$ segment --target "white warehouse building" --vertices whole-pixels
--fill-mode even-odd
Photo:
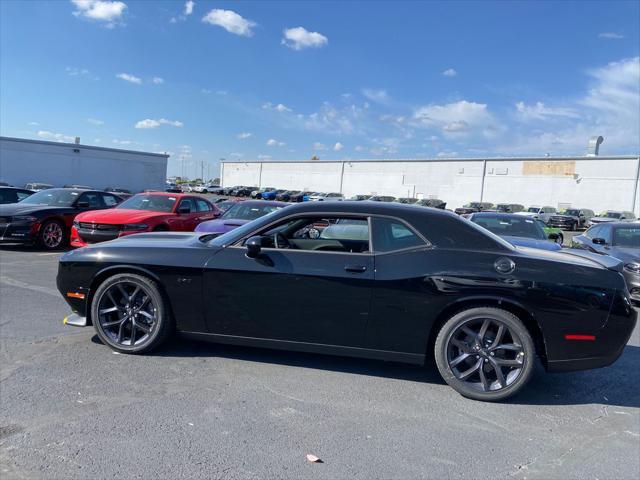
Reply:
[[[59,187],[69,184],[78,184],[101,190],[107,187],[123,188],[135,192],[151,189],[165,190],[168,155],[83,145],[79,143],[64,143],[4,137],[0,137],[0,181],[16,186],[22,187],[27,183],[34,182],[47,183]]]
[[[598,212],[609,209],[633,211],[640,216],[640,194],[639,190],[640,156],[601,156],[593,155],[579,157],[475,158],[412,160],[278,161],[228,161],[222,163],[220,177],[223,186],[239,185],[341,193],[347,198],[357,194],[420,198],[437,198],[447,202],[447,208],[455,208],[472,201],[482,201],[496,203],[516,203],[528,206],[552,206],[558,208],[588,208]]]

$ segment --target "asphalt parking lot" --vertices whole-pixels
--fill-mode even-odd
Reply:
[[[609,368],[566,374],[546,375],[540,368],[524,393],[504,404],[487,404],[464,399],[443,383],[433,366],[425,368],[384,362],[198,343],[177,340],[148,356],[117,355],[98,342],[93,330],[62,326],[62,318],[70,312],[54,286],[59,253],[45,253],[25,248],[5,247],[0,250],[0,468],[1,478],[347,478],[561,478],[636,479],[640,477],[640,338],[638,327],[620,359]],[[308,463],[306,454],[318,455],[324,463]]]

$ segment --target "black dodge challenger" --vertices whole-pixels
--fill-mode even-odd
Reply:
[[[61,256],[57,280],[58,288],[74,312],[64,323],[81,326],[93,324],[100,339],[114,350],[126,353],[145,353],[160,345],[173,332],[215,342],[422,363],[432,354],[443,379],[462,395],[479,400],[500,400],[517,393],[531,378],[536,358],[540,358],[548,371],[565,371],[603,367],[618,359],[637,322],[619,260],[578,250],[553,252],[515,247],[476,225],[444,210],[376,202],[310,202],[284,208],[218,237],[194,233],[144,233],[80,249]]]

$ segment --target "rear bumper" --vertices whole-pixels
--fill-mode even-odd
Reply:
[[[607,321],[603,327],[594,333],[595,341],[577,341],[565,340],[565,353],[561,358],[548,358],[545,363],[548,372],[563,372],[601,368],[613,364],[621,355],[637,323],[637,313],[626,294],[619,293],[616,297]]]

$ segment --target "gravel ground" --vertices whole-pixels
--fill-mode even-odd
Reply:
[[[637,328],[621,358],[611,367],[593,371],[551,375],[539,370],[526,391],[506,404],[486,404],[465,399],[444,384],[432,366],[426,368],[366,360],[207,344],[176,340],[150,356],[116,355],[98,341],[92,329],[67,328],[60,323],[69,310],[54,286],[58,255],[17,248],[0,249],[0,477],[5,480],[12,478],[393,478],[587,478],[636,479],[640,477],[640,338]],[[324,463],[308,463],[306,454],[318,455]]]

